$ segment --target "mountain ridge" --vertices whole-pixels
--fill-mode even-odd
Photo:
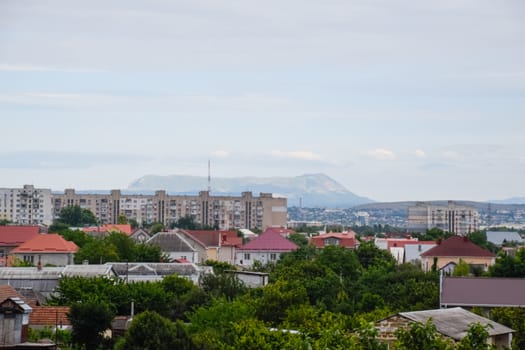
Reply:
[[[342,206],[351,206],[373,202],[373,200],[355,194],[327,175],[322,173],[308,174],[292,177],[259,177],[255,176],[235,177],[216,177],[211,180],[211,192],[217,194],[238,194],[246,191],[272,193],[277,196],[284,196],[288,198],[288,205],[319,206],[337,207]],[[127,189],[134,191],[151,191],[161,189],[171,193],[196,193],[208,189],[208,181],[207,177],[187,175],[145,175],[130,183]]]

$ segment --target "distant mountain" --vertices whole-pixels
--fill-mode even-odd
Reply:
[[[510,198],[501,200],[493,200],[489,201],[492,203],[507,204],[525,204],[525,197],[514,197]]]
[[[321,207],[350,207],[356,205],[374,202],[370,199],[356,195],[331,178],[324,174],[307,174],[295,177],[251,177],[229,178],[213,178],[211,182],[212,194],[238,195],[246,190],[257,194],[261,192],[272,193],[277,196],[288,197],[288,206]],[[128,187],[128,191],[139,192],[150,192],[156,190],[164,190],[172,194],[195,194],[208,188],[207,177],[180,175],[161,176],[157,175],[146,175],[132,182]]]

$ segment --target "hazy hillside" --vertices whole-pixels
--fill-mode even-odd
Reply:
[[[270,192],[276,195],[287,197],[289,206],[297,206],[301,204],[305,207],[346,207],[373,202],[370,199],[356,195],[331,178],[324,174],[308,174],[295,177],[252,177],[230,178],[213,178],[211,182],[212,194],[232,194],[237,195],[245,191],[251,191],[255,194],[262,192]],[[187,194],[191,193],[195,194],[208,188],[207,177],[180,175],[161,176],[157,175],[146,175],[134,181],[128,186],[128,190],[136,192],[147,192],[157,190],[165,190],[172,194],[179,193]]]

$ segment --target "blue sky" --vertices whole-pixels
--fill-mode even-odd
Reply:
[[[1,0],[0,11],[0,187],[19,187],[27,183],[56,190],[71,187],[82,189],[126,188],[131,181],[145,174],[174,174],[207,175],[207,160],[211,159],[213,176],[288,176],[324,172],[357,194],[382,201],[446,199],[483,200],[525,196],[525,3],[521,1],[448,0],[431,2],[391,0],[263,1],[179,1],[141,0],[91,1]]]

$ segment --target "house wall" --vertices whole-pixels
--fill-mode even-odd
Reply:
[[[235,262],[236,252],[236,248],[233,246],[221,246],[218,252],[218,258],[217,260],[222,262],[226,262],[230,264],[234,264]]]
[[[50,265],[57,266],[62,266],[69,265],[74,263],[74,253],[15,253],[14,256],[22,261],[32,258],[32,262],[34,266],[37,266],[39,258],[42,266]]]
[[[479,265],[484,266],[484,271],[487,271],[489,266],[493,265],[495,262],[495,258],[491,257],[437,257],[437,269],[439,270],[447,264],[451,262],[458,264],[460,259],[461,259],[468,264]],[[434,262],[434,257],[422,257],[421,262],[421,268],[425,271],[430,271]]]
[[[256,260],[264,264],[270,262],[274,262],[280,259],[282,252],[259,252],[241,251],[236,252],[236,259],[235,263],[244,266],[252,266]],[[248,254],[249,258],[245,255]]]
[[[166,254],[168,254],[170,261],[174,259],[185,259],[192,263],[199,263],[199,253],[197,252],[169,252]]]

